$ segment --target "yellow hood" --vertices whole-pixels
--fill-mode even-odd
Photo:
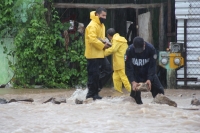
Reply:
[[[99,24],[101,24],[98,16],[95,15],[95,11],[91,11],[90,14],[90,19],[98,23]]]
[[[121,36],[117,33],[115,34],[114,34],[112,42],[114,40],[118,42],[125,43],[128,41],[123,37]]]

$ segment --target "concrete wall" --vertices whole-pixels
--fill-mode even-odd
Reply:
[[[151,19],[150,12],[149,12],[142,14],[138,16],[138,20],[139,32],[139,36],[141,37],[146,41],[150,43],[154,43],[152,41],[152,28]]]
[[[1,39],[0,42],[3,40],[5,43],[5,45],[0,45],[0,85],[5,84],[6,84],[12,79],[13,75],[14,75],[12,70],[9,67],[8,63],[8,59],[12,61],[14,61],[13,57],[8,56],[8,55],[3,53],[4,49],[3,47],[6,46],[8,50],[14,49],[13,48],[13,39],[11,38],[3,38],[5,39]]]

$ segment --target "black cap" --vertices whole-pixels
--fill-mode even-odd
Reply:
[[[143,52],[144,48],[144,42],[143,38],[139,37],[135,37],[133,40],[133,44],[135,49],[135,53],[139,53]]]

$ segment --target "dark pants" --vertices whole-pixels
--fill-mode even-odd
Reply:
[[[88,78],[88,82],[87,84],[88,88],[88,92],[87,97],[93,97],[94,95],[98,95],[98,93],[111,77],[112,73],[112,69],[110,64],[107,58],[99,58],[95,59],[87,59],[87,66]]]
[[[164,89],[159,80],[157,76],[158,75],[154,75],[153,80],[151,82],[151,91],[153,98],[155,98],[157,94],[161,93],[162,94],[164,95]],[[141,98],[141,92],[139,91],[135,91],[131,90],[131,92],[130,96],[134,98],[137,104],[143,104]],[[142,82],[146,82],[144,81],[137,81],[137,77],[136,80],[136,82],[139,82],[137,83]]]

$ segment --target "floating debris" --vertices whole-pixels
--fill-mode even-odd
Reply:
[[[6,99],[0,98],[0,104],[7,104],[8,103]]]
[[[200,99],[195,98],[193,99],[192,99],[191,103],[192,105],[196,105],[196,106],[200,105]]]
[[[66,103],[66,99],[64,98],[60,99],[54,98],[53,97],[49,99],[42,103],[46,103],[50,102],[54,104],[57,104]]]
[[[167,105],[172,106],[177,107],[177,103],[166,96],[162,94],[157,94],[156,97],[155,97],[153,102],[160,104],[169,104]]]

